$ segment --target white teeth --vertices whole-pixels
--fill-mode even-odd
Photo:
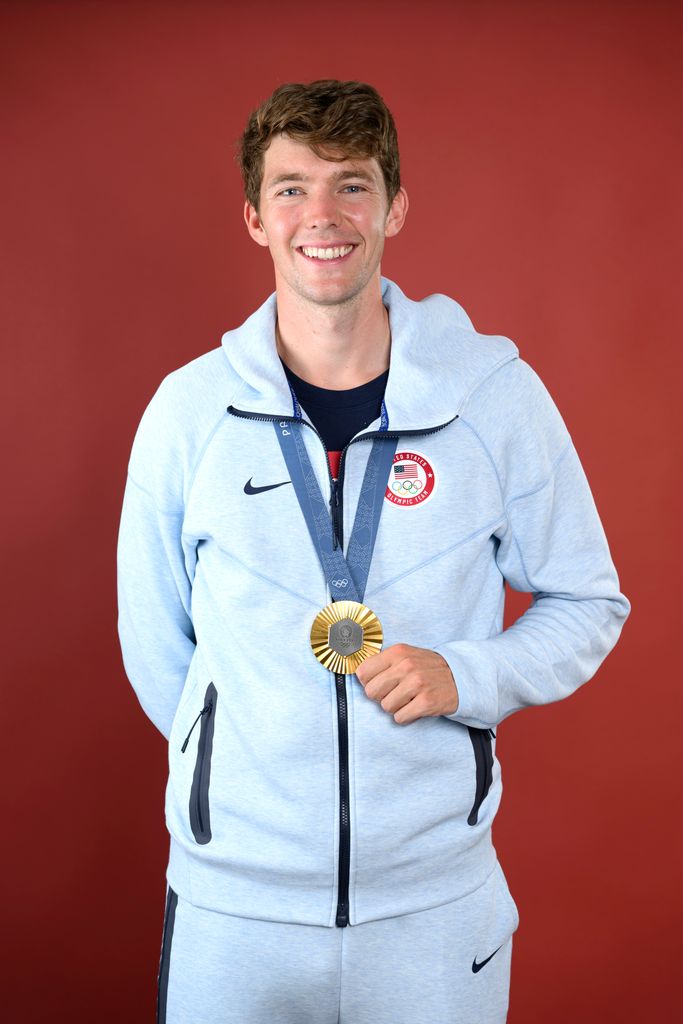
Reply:
[[[341,246],[343,247],[325,248],[302,247],[302,252],[307,256],[319,259],[332,259],[347,255],[353,249],[353,245]]]

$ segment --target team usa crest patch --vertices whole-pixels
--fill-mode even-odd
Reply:
[[[409,507],[422,504],[430,498],[434,492],[436,481],[434,470],[431,464],[421,453],[414,451],[402,451],[395,453],[389,479],[385,493],[385,499],[396,505],[403,507]]]

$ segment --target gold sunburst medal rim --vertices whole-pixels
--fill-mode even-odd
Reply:
[[[349,674],[353,673],[364,660],[380,651],[383,643],[383,631],[379,618],[372,610],[360,602],[342,600],[333,602],[323,608],[316,616],[311,627],[310,638],[311,647],[316,658],[329,672]],[[347,618],[357,622],[363,630],[363,646],[356,652],[347,656],[342,655],[330,647],[328,642],[329,628],[333,623]]]

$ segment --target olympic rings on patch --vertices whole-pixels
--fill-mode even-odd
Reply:
[[[395,493],[414,494],[419,492],[424,485],[421,480],[403,480],[401,481],[394,481],[392,484],[392,489]]]

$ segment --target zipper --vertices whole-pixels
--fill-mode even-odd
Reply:
[[[199,832],[203,834],[205,833],[202,811],[201,790],[205,764],[206,760],[205,753],[205,744],[203,744],[201,751],[198,746],[199,770],[197,785],[196,808],[197,817],[199,828]],[[201,729],[200,731],[200,744],[202,738]]]
[[[487,796],[493,782],[493,749],[492,740],[496,735],[493,729],[489,728],[486,732],[485,737],[485,761],[487,770],[487,774],[484,792],[484,798]]]
[[[338,874],[338,899],[335,925],[341,927],[348,926],[349,914],[350,831],[350,805],[348,751],[348,721],[346,679],[344,673],[335,673],[338,721],[339,769],[340,807],[340,836]]]
[[[472,826],[477,824],[479,810],[490,789],[493,779],[493,755],[491,738],[496,736],[492,728],[481,729],[473,727],[467,727],[474,750],[475,762],[475,797],[473,805],[467,819],[468,824]]]
[[[348,751],[348,705],[345,674],[335,672],[338,724],[340,812],[340,837],[338,871],[338,898],[335,925],[344,928],[349,922],[350,827],[350,805]],[[352,438],[345,446],[340,456],[339,475],[336,482],[332,475],[328,450],[322,437],[313,424],[303,418],[252,413],[229,406],[227,412],[239,417],[267,422],[278,421],[303,423],[314,431],[323,445],[330,484],[330,505],[333,528],[333,547],[343,546],[343,511],[342,494],[345,466],[345,456],[351,444],[359,441],[377,437],[390,439],[406,436],[423,436],[438,432],[459,418],[458,414],[446,422],[435,427],[396,432],[384,431],[371,431]]]
[[[215,706],[217,695],[216,687],[210,682],[205,695],[205,705],[194,721],[180,751],[185,752],[191,735],[198,722],[202,720],[198,742],[196,758],[189,800],[189,815],[191,828],[196,841],[203,845],[211,841],[210,815],[208,795],[210,776],[210,766],[213,743],[213,719],[212,712]]]

